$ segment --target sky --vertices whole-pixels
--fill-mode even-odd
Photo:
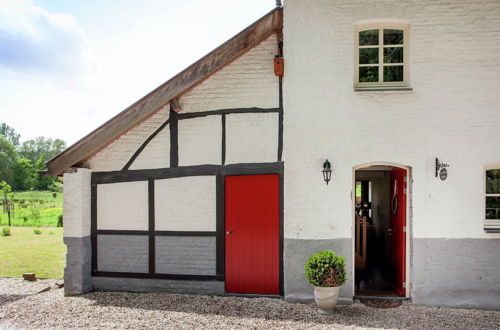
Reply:
[[[0,0],[0,122],[5,122],[21,134],[22,141],[41,136],[64,139],[69,145],[75,142],[249,25],[274,8],[276,0],[61,0]]]

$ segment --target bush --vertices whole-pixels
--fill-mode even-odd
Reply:
[[[41,230],[39,228],[35,228],[34,230],[34,234],[38,235],[42,234]]]
[[[63,214],[60,214],[58,217],[57,227],[63,227]]]
[[[308,259],[305,265],[305,271],[306,277],[309,283],[315,286],[322,287],[331,287],[340,286],[346,282],[347,278],[346,274],[345,259],[343,256],[339,256],[329,250],[323,250],[312,256]]]
[[[11,232],[9,227],[6,227],[2,229],[2,236],[11,236]]]

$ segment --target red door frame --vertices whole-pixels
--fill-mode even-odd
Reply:
[[[352,260],[354,260],[355,254],[355,236],[354,232],[355,226],[355,195],[356,175],[356,171],[365,169],[374,166],[388,166],[400,169],[406,171],[406,196],[405,204],[406,216],[405,249],[404,256],[405,258],[404,273],[406,285],[404,297],[409,298],[411,294],[410,285],[407,284],[411,282],[410,273],[410,263],[409,261],[411,257],[409,252],[411,249],[411,216],[409,212],[411,200],[411,167],[400,164],[387,162],[374,162],[372,163],[367,163],[359,165],[353,167],[352,178],[352,191],[351,195],[352,205],[351,209],[352,211],[352,227],[351,231],[352,243]],[[352,294],[355,295],[355,279],[352,275]],[[353,275],[355,273],[355,265],[353,261],[351,270]]]
[[[218,189],[220,198],[220,209],[222,217],[222,226],[219,230],[223,231],[217,235],[221,238],[222,255],[219,256],[222,262],[221,268],[223,277],[225,282],[226,272],[226,245],[225,241],[226,231],[226,225],[225,204],[226,200],[225,183],[226,177],[231,176],[241,176],[264,175],[277,175],[279,178],[279,237],[278,241],[279,245],[279,284],[279,295],[284,296],[284,271],[283,273],[284,266],[283,253],[284,239],[283,222],[284,216],[283,207],[284,199],[283,197],[284,193],[283,189],[284,189],[282,168],[277,171],[255,171],[249,170],[248,173],[229,173],[219,176],[220,184],[220,189]]]

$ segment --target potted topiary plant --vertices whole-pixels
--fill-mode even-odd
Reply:
[[[318,312],[322,314],[332,314],[337,304],[340,286],[344,284],[347,280],[345,262],[345,257],[336,255],[333,251],[327,250],[323,250],[312,256],[308,259],[305,265],[305,272],[308,282],[314,286],[314,295],[316,304],[318,308]]]

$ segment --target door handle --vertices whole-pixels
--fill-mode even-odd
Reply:
[[[387,231],[389,236],[393,235],[392,234],[392,228],[388,228]]]
[[[233,232],[231,231],[226,231],[226,234],[229,235],[233,234]]]

